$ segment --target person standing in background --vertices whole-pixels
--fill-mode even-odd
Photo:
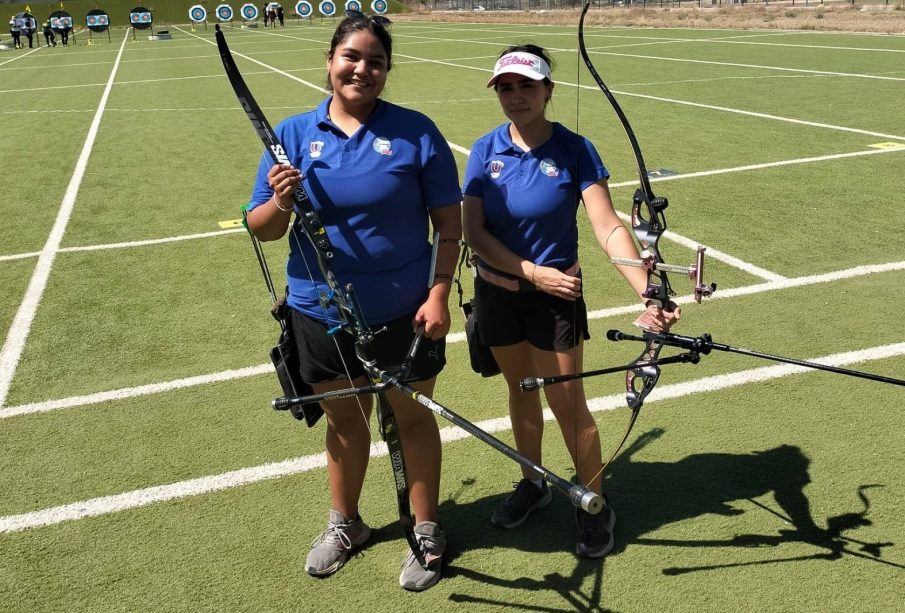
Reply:
[[[13,16],[9,21],[9,27],[10,33],[12,37],[15,49],[21,49],[21,23],[18,19]]]
[[[25,34],[27,38],[28,42],[28,47],[33,49],[34,36],[36,29],[36,21],[31,17],[23,17],[22,21],[24,25],[20,28]]]
[[[45,39],[45,43],[47,47],[56,46],[55,36],[51,27],[51,22],[49,18],[43,25],[43,34]]]

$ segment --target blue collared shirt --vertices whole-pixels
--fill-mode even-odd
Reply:
[[[512,142],[507,122],[479,139],[474,145],[466,167],[464,195],[482,198],[486,229],[514,253],[536,264],[564,269],[576,262],[578,234],[576,215],[582,191],[599,180],[608,178],[609,174],[591,141],[553,122],[553,136],[534,150],[526,152]]]
[[[329,265],[340,284],[352,283],[368,325],[381,324],[415,311],[426,300],[431,253],[428,209],[458,204],[461,200],[456,164],[450,148],[432,121],[421,113],[380,100],[370,118],[349,138],[328,117],[329,96],[315,110],[287,118],[274,129],[293,166],[302,170],[304,188],[325,227],[336,254]],[[325,314],[318,297],[328,289],[318,268],[315,253],[297,220],[289,234],[290,253],[287,268],[289,305],[318,320],[335,322],[338,316],[333,307]],[[266,152],[260,163],[249,209],[268,201],[273,194],[266,177],[273,163]]]

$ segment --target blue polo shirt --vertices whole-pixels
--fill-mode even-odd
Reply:
[[[462,200],[456,165],[450,148],[432,121],[422,114],[378,99],[375,110],[365,123],[349,138],[328,117],[330,98],[325,99],[315,110],[287,118],[274,129],[294,167],[301,169],[306,190],[325,227],[336,254],[329,265],[340,284],[352,284],[368,325],[380,324],[416,311],[427,297],[431,249],[429,241],[429,209],[458,204]],[[306,238],[298,219],[288,235],[290,251],[287,265],[288,305],[316,319],[334,324],[339,318],[333,306],[325,314],[318,297],[329,290],[318,267],[315,251]],[[273,193],[266,179],[273,162],[266,151],[261,160],[250,200],[250,210],[270,199]]]
[[[578,260],[577,244],[578,240],[577,210],[582,191],[599,180],[608,178],[609,174],[592,142],[554,122],[552,138],[533,150],[526,152],[512,142],[507,122],[479,139],[473,146],[465,174],[464,195],[482,198],[486,229],[515,254],[536,264],[564,269]]]

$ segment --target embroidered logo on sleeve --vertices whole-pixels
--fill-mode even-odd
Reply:
[[[553,160],[549,158],[544,158],[540,163],[539,168],[541,172],[545,175],[549,177],[559,177],[559,171],[556,164]]]
[[[309,156],[312,158],[319,158],[323,149],[324,141],[311,141],[309,144]]]
[[[386,155],[387,156],[392,155],[391,144],[389,140],[385,138],[381,137],[377,137],[373,142],[373,146],[374,150],[382,155]]]
[[[501,172],[504,167],[504,162],[500,160],[492,160],[490,163],[490,176],[492,179],[496,179],[500,177]]]

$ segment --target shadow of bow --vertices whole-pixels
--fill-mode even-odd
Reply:
[[[633,459],[636,453],[662,436],[662,429],[653,429],[635,439],[608,469],[605,486],[617,512],[616,544],[611,557],[631,545],[678,547],[776,547],[786,543],[807,543],[818,549],[809,555],[707,566],[663,569],[663,574],[672,575],[723,568],[809,559],[836,560],[848,555],[904,569],[903,565],[882,559],[882,550],[894,544],[890,542],[867,543],[844,533],[872,523],[867,517],[870,504],[865,492],[881,485],[861,485],[856,492],[863,509],[829,517],[824,528],[819,527],[812,516],[804,488],[810,481],[808,459],[798,447],[789,445],[743,454],[717,453],[694,454],[675,462],[644,462]],[[606,559],[595,561],[577,559],[569,577],[554,574],[506,579],[454,565],[456,558],[464,552],[489,548],[507,548],[534,553],[557,552],[572,549],[575,537],[574,512],[565,497],[556,494],[551,505],[534,513],[520,529],[501,530],[490,525],[489,517],[508,492],[463,503],[456,501],[473,480],[465,479],[458,493],[441,504],[441,517],[455,530],[445,557],[446,576],[457,576],[513,590],[513,597],[504,603],[493,603],[462,593],[449,595],[452,601],[485,604],[500,604],[525,610],[555,610],[531,606],[530,591],[552,591],[565,600],[563,610],[605,611],[600,605]],[[680,540],[644,537],[660,527],[708,514],[735,516],[746,512],[737,503],[755,507],[783,520],[783,529],[762,534],[740,534],[728,539]],[[755,499],[771,494],[778,510]]]

